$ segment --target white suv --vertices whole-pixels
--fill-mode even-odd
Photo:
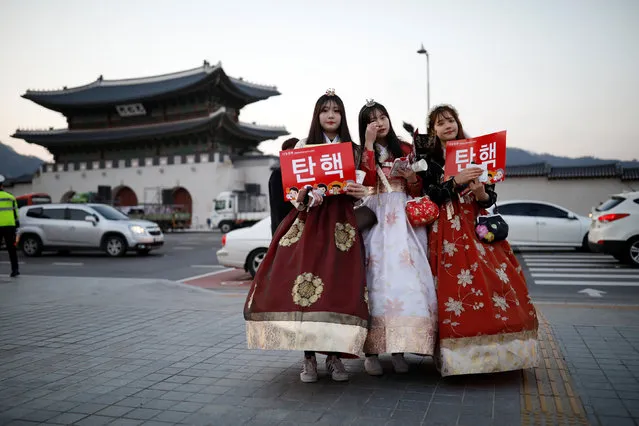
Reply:
[[[619,260],[639,268],[639,192],[627,192],[611,196],[608,200],[602,203],[592,211],[592,221],[590,227],[588,239],[590,248],[594,251],[612,255]]]
[[[47,204],[21,207],[19,211],[20,228],[18,245],[26,256],[39,256],[43,250],[103,250],[112,257],[125,255],[128,250],[135,250],[139,254],[144,255],[164,245],[164,236],[158,225],[150,221],[138,220],[131,220],[125,215],[113,207],[102,204]]]

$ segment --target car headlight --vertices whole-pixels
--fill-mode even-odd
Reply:
[[[144,228],[141,226],[137,225],[128,226],[130,227],[128,228],[135,234],[143,234],[146,232]]]

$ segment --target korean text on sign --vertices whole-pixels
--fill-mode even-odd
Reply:
[[[446,150],[445,173],[447,177],[453,176],[473,163],[485,165],[488,171],[490,176],[499,176],[503,178],[506,160],[506,131],[503,131],[495,133],[481,136],[476,138],[452,141],[449,141],[446,146]]]
[[[280,162],[282,174],[283,187],[285,198],[291,199],[297,191],[308,185],[319,189],[323,189],[327,195],[342,193],[348,181],[355,181],[355,169],[351,142],[334,144],[314,145],[280,152]]]

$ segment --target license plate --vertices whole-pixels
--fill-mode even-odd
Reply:
[[[159,237],[154,237],[154,242],[160,242],[161,240],[161,238]]]

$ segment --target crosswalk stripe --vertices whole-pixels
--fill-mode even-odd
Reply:
[[[587,281],[581,280],[575,281],[569,280],[563,281],[565,280],[536,280],[533,282],[537,285],[554,285],[561,286],[559,285],[574,286],[590,287],[605,286],[620,286],[624,287],[631,286],[637,286],[639,283],[635,282],[627,281]]]
[[[546,262],[550,263],[555,262],[566,262],[579,263],[583,262],[600,263],[618,263],[618,260],[611,258],[596,258],[584,259],[586,258],[581,259],[577,258],[578,259],[562,258],[553,258],[543,259],[537,258],[529,259],[523,258],[527,262]]]
[[[571,267],[580,266],[579,264],[573,263],[556,263],[534,262],[526,262],[526,265],[530,267]],[[584,265],[584,268],[615,268],[620,263],[616,262],[609,263],[595,263],[588,265]]]
[[[639,280],[639,274],[627,275],[621,275],[613,273],[607,274],[593,274],[557,273],[531,273],[531,276],[536,277],[548,278],[552,277],[561,278],[588,278],[592,279],[599,278],[608,278],[612,279],[616,278],[625,279],[634,279]],[[639,281],[635,283],[639,285]]]
[[[589,287],[595,288],[600,287],[639,287],[639,270],[626,265],[609,255],[594,253],[590,254],[582,253],[564,253],[542,254],[527,253],[521,255],[522,262],[526,267],[532,279],[531,284],[543,286],[576,286],[584,288]]]
[[[528,269],[531,273],[536,272],[584,272],[585,270],[598,271],[614,271],[615,273],[628,274],[636,274],[637,270],[635,269],[619,267],[617,268],[608,268],[593,266],[595,267],[573,268],[530,268]]]

